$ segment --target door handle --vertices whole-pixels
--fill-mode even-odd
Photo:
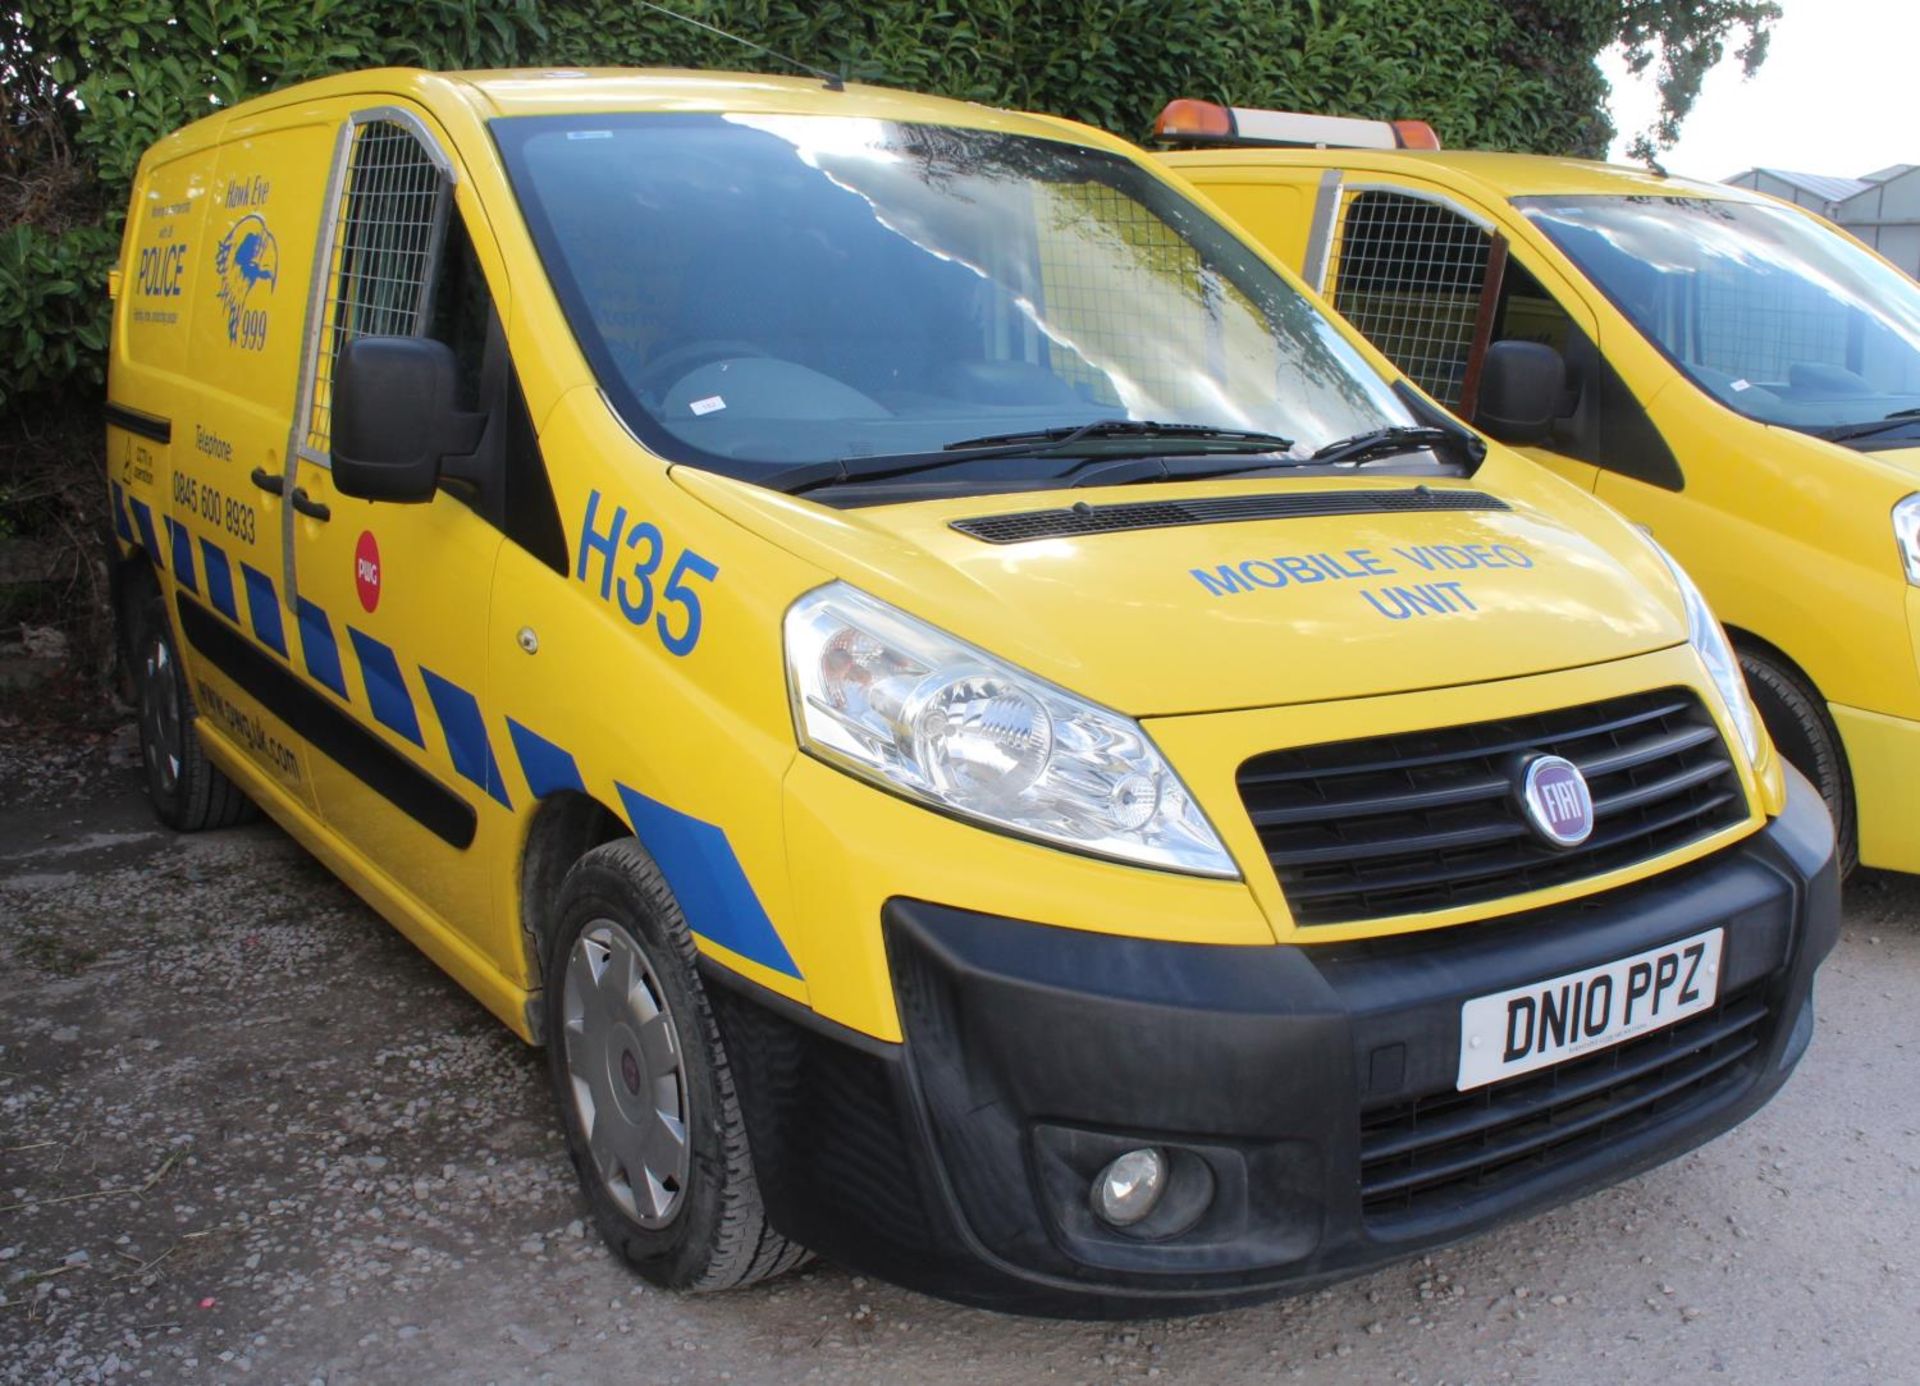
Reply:
[[[299,513],[321,522],[330,521],[331,514],[330,507],[323,502],[316,501],[310,498],[304,488],[296,487],[291,493],[290,500],[292,507]]]
[[[282,474],[271,472],[263,467],[255,467],[251,473],[251,479],[258,488],[275,495],[285,495],[285,479]]]

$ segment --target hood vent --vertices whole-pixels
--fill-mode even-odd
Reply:
[[[1095,505],[1084,501],[1067,508],[1028,511],[953,521],[953,528],[988,543],[1005,544],[1148,529],[1263,520],[1393,513],[1505,511],[1511,507],[1495,496],[1471,490],[1435,489],[1423,485],[1405,489],[1357,489],[1302,493],[1264,494]]]

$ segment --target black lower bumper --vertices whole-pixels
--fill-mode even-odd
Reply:
[[[831,1258],[940,1297],[1019,1312],[1112,1317],[1200,1311],[1333,1280],[1600,1188],[1698,1145],[1749,1116],[1780,1087],[1812,1036],[1812,974],[1838,936],[1839,896],[1830,825],[1816,793],[1794,776],[1787,811],[1759,834],[1706,860],[1615,892],[1502,921],[1355,944],[1254,948],[1175,944],[1051,928],[898,899],[883,921],[906,1043],[893,1046],[831,1028],[734,987],[713,988],[767,1207],[780,1230]],[[1464,1000],[1636,954],[1718,925],[1725,931],[1717,1007],[1626,1044],[1464,1095],[1454,1092]],[[1145,1144],[1172,1151],[1175,1186],[1204,1194],[1204,1211],[1179,1234],[1149,1241],[1108,1228],[1091,1214],[1088,1185],[1112,1156]]]

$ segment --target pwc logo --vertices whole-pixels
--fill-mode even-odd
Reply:
[[[1594,828],[1594,809],[1591,794],[1583,774],[1575,764],[1561,756],[1541,755],[1524,762],[1517,789],[1520,808],[1535,833],[1549,845],[1565,848],[1579,846],[1589,838]]]
[[[380,555],[377,541],[371,531],[363,531],[356,542],[354,561],[354,579],[359,600],[365,612],[373,613],[379,603],[382,577]]]

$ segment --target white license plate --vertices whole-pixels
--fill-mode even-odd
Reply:
[[[1716,929],[1603,965],[1467,1001],[1463,1005],[1458,1090],[1465,1091],[1624,1042],[1712,1007],[1717,997],[1723,930]]]

